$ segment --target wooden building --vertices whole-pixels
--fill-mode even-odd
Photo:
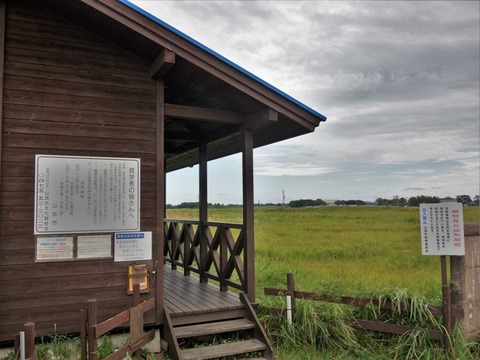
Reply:
[[[151,259],[141,262],[148,267],[149,289],[141,298],[156,297],[156,308],[146,316],[149,324],[166,324],[165,314],[176,315],[172,309],[191,315],[196,312],[181,310],[183,300],[168,287],[178,285],[180,280],[171,281],[172,269],[182,270],[185,278],[198,288],[214,291],[211,283],[218,285],[220,299],[232,289],[245,294],[250,303],[255,301],[253,207],[253,149],[313,131],[326,118],[125,0],[0,0],[0,342],[11,341],[24,322],[35,322],[38,335],[78,332],[79,309],[84,308],[88,299],[98,299],[98,318],[107,318],[127,308],[131,302],[127,289],[129,261],[115,261],[113,255],[101,258],[76,256],[58,261],[39,261],[39,235],[34,232],[37,191],[36,155],[106,158],[132,158],[140,160],[140,230],[153,233]],[[207,161],[242,152],[244,218],[242,224],[221,224],[209,222],[207,207]],[[165,219],[165,173],[199,164],[200,210],[198,220],[187,222]],[[68,231],[76,249],[80,245],[79,234]],[[91,234],[109,234],[113,253],[113,232],[92,230]],[[203,301],[196,300],[199,313],[213,312],[202,307]],[[198,274],[200,279],[187,276],[192,272]]]

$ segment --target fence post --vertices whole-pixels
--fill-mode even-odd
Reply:
[[[133,284],[133,307],[134,307],[140,304],[140,286],[139,284],[135,284],[134,286]],[[141,359],[141,349],[138,350],[133,352],[132,356],[137,359]],[[131,337],[130,344],[130,345],[134,345],[132,340],[136,340],[137,339],[133,339],[133,333],[132,333],[131,332]],[[136,319],[131,319],[130,317],[130,322],[132,325],[132,321],[136,321]],[[132,332],[132,327],[131,326],[130,331]],[[130,313],[130,316],[132,316],[132,313]]]
[[[444,349],[449,352],[451,347],[450,340],[450,336],[452,328],[451,307],[451,300],[450,287],[448,283],[447,266],[447,255],[441,255],[441,270],[442,286],[443,308],[443,320],[445,329],[444,340]]]
[[[80,309],[80,330],[81,350],[81,359],[83,360],[87,360],[87,333],[86,329],[87,323],[87,310],[85,309]]]
[[[463,319],[459,320],[464,336],[468,339],[480,339],[480,248],[480,221],[464,224],[465,246],[465,256],[450,256],[450,267],[452,283],[452,299],[453,307],[463,309],[464,315]]]
[[[88,360],[97,360],[97,341],[95,327],[97,319],[97,308],[95,299],[90,299],[92,300],[88,300]]]
[[[295,286],[294,277],[293,273],[287,273],[287,318],[290,318],[291,318],[292,323],[294,321],[295,313]],[[290,317],[289,317],[288,312],[289,310],[290,312]],[[290,306],[290,310],[288,309]]]
[[[35,359],[35,340],[36,334],[35,329],[35,325],[33,322],[29,322],[24,324],[25,336],[25,358],[27,359],[31,359],[31,358]]]

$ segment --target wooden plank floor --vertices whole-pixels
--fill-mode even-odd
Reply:
[[[221,292],[218,287],[211,284],[201,284],[197,277],[184,276],[181,272],[174,270],[167,266],[164,266],[164,300],[168,310],[172,316],[193,315],[219,311],[223,311],[243,309],[244,307],[239,298],[238,294],[230,292]]]

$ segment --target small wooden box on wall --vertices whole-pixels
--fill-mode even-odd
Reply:
[[[133,286],[138,283],[140,288],[140,293],[149,293],[150,289],[149,288],[149,275],[148,268],[147,264],[131,264],[128,268],[128,281],[127,294],[133,294]]]

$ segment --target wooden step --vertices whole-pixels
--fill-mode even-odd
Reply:
[[[216,358],[226,356],[230,356],[250,353],[252,352],[263,351],[267,349],[267,346],[258,340],[252,339],[253,340],[248,340],[225,344],[208,346],[200,348],[194,348],[181,351],[181,360],[203,360]]]
[[[200,336],[217,334],[230,332],[247,330],[254,329],[255,325],[250,321],[246,319],[238,319],[234,320],[222,321],[186,326],[174,327],[174,333],[177,339],[183,338],[196,337]]]
[[[241,318],[245,317],[245,310],[243,307],[242,309],[228,310],[201,313],[199,314],[177,315],[172,314],[171,319],[173,326],[189,325],[215,321],[227,320]]]

